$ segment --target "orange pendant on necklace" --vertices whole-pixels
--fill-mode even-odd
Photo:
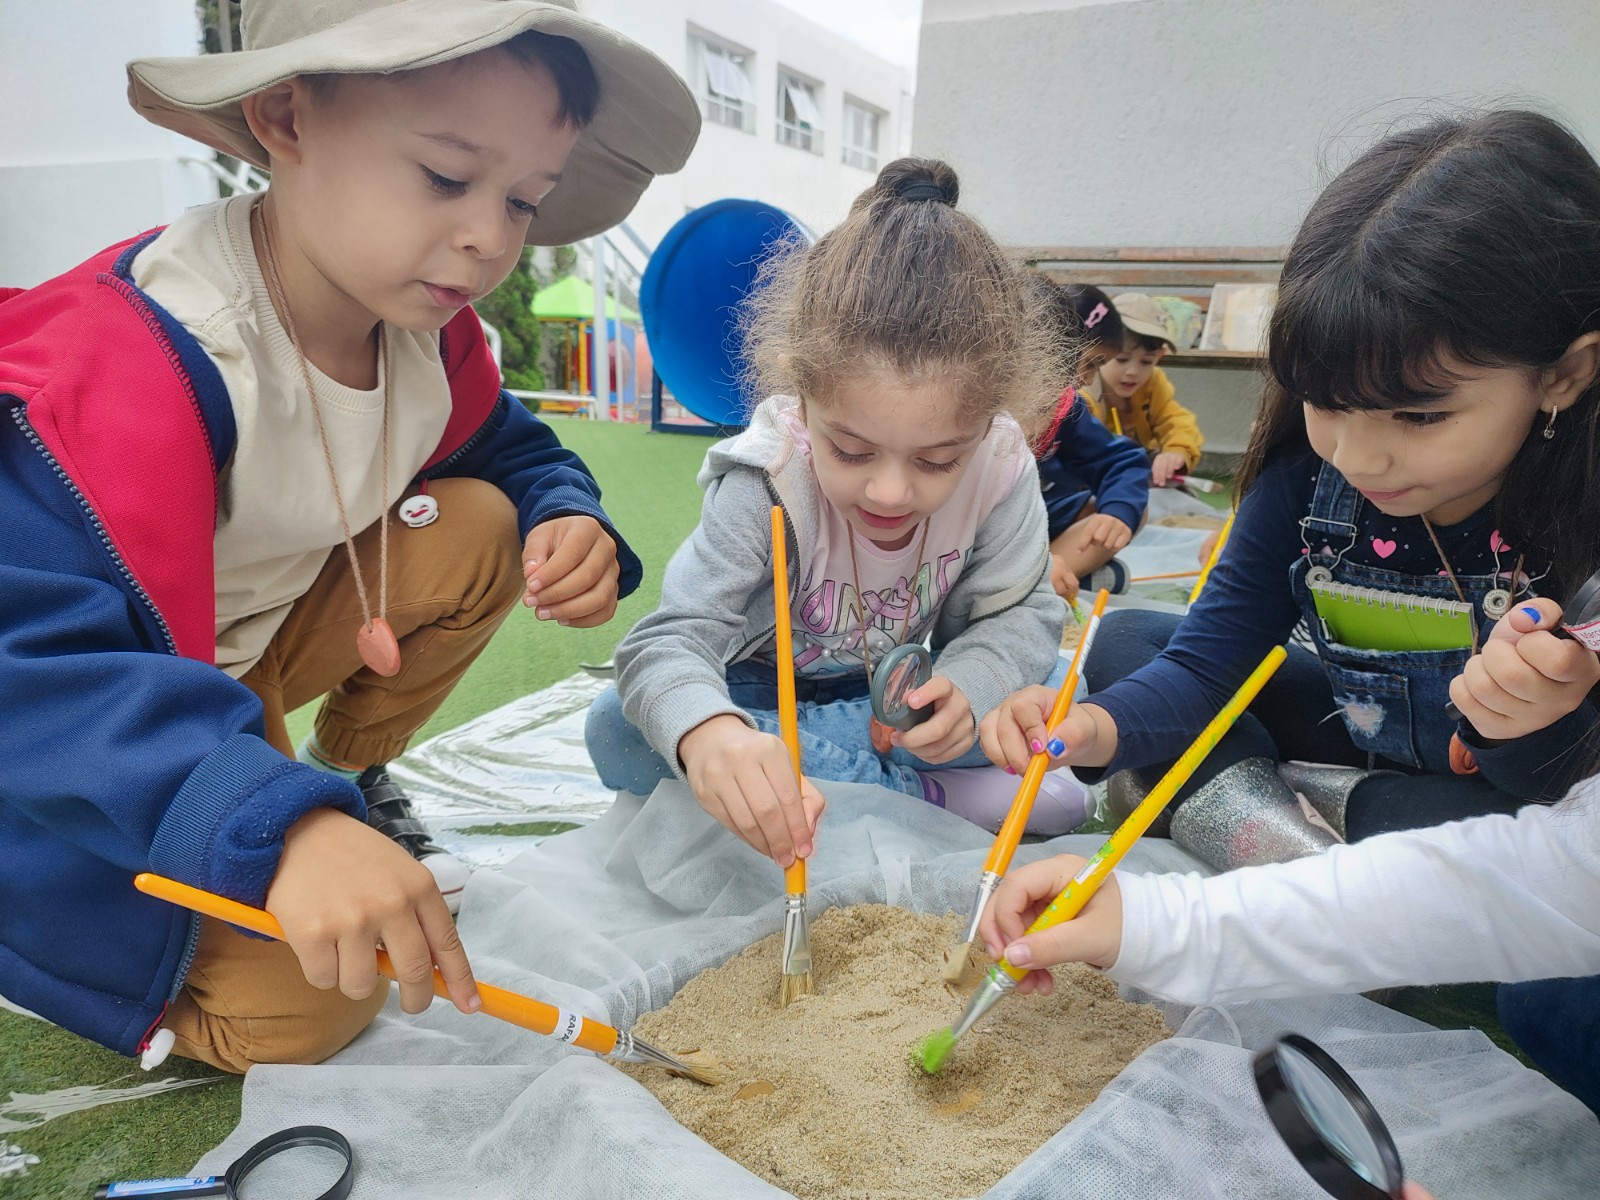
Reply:
[[[356,634],[356,644],[360,658],[367,667],[382,677],[392,677],[399,673],[401,665],[401,655],[396,637],[387,621],[381,617],[377,617],[368,625],[363,626]]]

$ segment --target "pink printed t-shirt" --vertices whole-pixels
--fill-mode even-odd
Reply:
[[[1010,417],[1000,416],[977,448],[951,498],[928,519],[926,543],[919,561],[913,561],[924,538],[920,525],[903,548],[888,551],[854,532],[843,515],[827,501],[811,472],[819,514],[818,539],[808,562],[796,565],[801,581],[793,613],[795,668],[800,676],[819,679],[867,672],[862,649],[862,597],[866,606],[868,646],[874,666],[895,645],[926,640],[942,602],[961,575],[983,522],[1020,480],[1030,461],[1022,431]],[[810,465],[813,450],[807,431],[796,413],[787,418],[797,451]],[[849,549],[853,537],[860,571],[859,595]],[[771,644],[760,656],[771,660]]]

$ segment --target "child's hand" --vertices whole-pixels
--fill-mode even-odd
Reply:
[[[1064,557],[1059,554],[1052,552],[1051,556],[1052,566],[1051,582],[1055,592],[1070,604],[1074,602],[1080,590],[1080,582],[1077,576],[1068,565]]]
[[[1079,523],[1079,549],[1087,551],[1091,546],[1100,545],[1114,553],[1125,547],[1133,538],[1133,530],[1120,519],[1100,512]]]
[[[431,873],[387,836],[334,809],[319,808],[298,819],[288,830],[277,872],[267,893],[265,907],[279,921],[309,983],[321,989],[337,988],[352,999],[365,998],[380,984],[374,952],[380,943],[388,952],[397,972],[403,1011],[416,1014],[427,1008],[434,997],[432,971],[436,964],[448,984],[451,1001],[463,1012],[475,1012],[481,1005],[469,963],[453,921]]]
[[[931,704],[935,712],[927,720],[906,731],[893,731],[891,738],[892,743],[931,763],[947,762],[965,753],[976,742],[977,732],[970,704],[962,692],[948,678],[936,675],[925,684],[907,694],[906,699],[914,709]]]
[[[616,543],[602,525],[591,517],[577,515],[551,519],[534,527],[526,538],[522,562],[527,585],[523,605],[535,608],[538,620],[554,620],[560,625],[584,628],[602,625],[616,613],[620,572]]]
[[[705,810],[752,847],[784,868],[812,853],[816,827],[824,806],[823,798],[808,779],[798,790],[789,751],[780,738],[751,729],[735,715],[720,714],[691,729],[679,742],[678,751],[694,795]]]
[[[983,750],[994,764],[1022,775],[1035,753],[1047,752],[1062,763],[1103,766],[1115,755],[1116,732],[1108,714],[1094,704],[1075,704],[1056,731],[1045,728],[1057,693],[1045,686],[1032,686],[1013,694],[981,721],[980,734]]]
[[[1156,455],[1152,462],[1152,486],[1160,487],[1166,485],[1174,474],[1186,472],[1187,461],[1184,455],[1174,452],[1163,452]]]
[[[1547,727],[1579,707],[1600,678],[1600,658],[1576,641],[1558,638],[1551,631],[1561,619],[1561,608],[1551,599],[1535,599],[1519,605],[1497,624],[1488,641],[1450,684],[1450,697],[1462,714],[1484,738],[1499,741],[1515,739]]]
[[[1122,908],[1116,875],[1109,876],[1077,917],[1053,928],[1024,937],[1024,931],[1061,892],[1087,861],[1070,853],[1035,862],[1011,871],[996,890],[981,919],[979,933],[991,957],[997,960],[1003,955],[1015,966],[1031,968],[1018,985],[1018,992],[1050,995],[1054,980],[1045,968],[1065,962],[1083,962],[1103,970],[1113,964],[1121,952]]]
[[[1200,546],[1197,556],[1197,563],[1203,568],[1210,559],[1211,555],[1222,535],[1222,529],[1219,528],[1210,532]]]

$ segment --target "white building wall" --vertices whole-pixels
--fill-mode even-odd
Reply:
[[[1434,99],[1460,104],[1526,103],[1569,121],[1592,149],[1600,153],[1600,3],[1591,0],[1114,0],[924,0],[914,150],[949,159],[962,177],[963,202],[1006,244],[1100,246],[1285,245],[1328,174],[1393,124],[1410,122]],[[1256,381],[1243,372],[1182,370],[1173,375],[1181,399],[1195,404],[1212,447],[1238,449],[1256,400]]]
[[[8,114],[0,131],[0,286],[28,286],[70,267],[105,246],[171,220],[185,208],[217,196],[216,185],[203,169],[178,162],[179,154],[206,155],[210,151],[142,120],[126,102],[125,62],[133,57],[192,54],[197,46],[198,26],[193,0],[96,0],[90,5],[66,6],[34,0],[0,0],[0,111]]]
[[[645,44],[682,74],[698,96],[703,92],[702,80],[691,69],[689,42],[691,28],[750,53],[757,112],[753,133],[707,121],[687,167],[679,174],[656,180],[629,222],[653,246],[686,211],[724,197],[750,197],[779,205],[819,232],[837,223],[846,214],[850,201],[873,181],[873,173],[843,163],[843,101],[847,94],[885,113],[879,129],[880,165],[905,151],[910,123],[910,79],[901,67],[812,22],[794,10],[766,0],[585,0],[584,10]],[[776,139],[777,76],[780,65],[820,84],[818,99],[825,125],[821,155],[781,144]]]

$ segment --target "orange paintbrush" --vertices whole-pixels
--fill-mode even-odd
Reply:
[[[771,515],[776,641],[776,668],[780,731],[790,756],[797,789],[803,784],[795,691],[785,516],[781,506],[772,506]],[[780,999],[785,1007],[800,995],[815,994],[808,934],[806,862],[798,857],[785,871],[785,921]]]
[[[983,869],[962,939],[946,950],[943,975],[947,982],[955,983],[964,971],[984,908],[1006,872],[1023,834],[1044,776],[1052,764],[1048,751],[1040,751],[1032,756],[1012,805],[997,834]],[[1068,715],[1080,675],[1080,669],[1097,632],[1109,595],[1108,589],[1100,589],[1083,634],[1076,649],[1068,672],[1055,698],[1046,728],[1053,732]]]
[[[627,1032],[577,1013],[481,982],[477,983],[483,1013],[509,1023],[594,1052],[615,1061],[649,1064],[711,1085],[723,1082],[726,1074],[710,1061],[691,1062],[656,1048]],[[179,906],[280,941],[287,940],[280,923],[269,913],[153,873],[140,873],[133,882],[140,891]],[[380,948],[376,952],[379,972],[392,979],[398,977],[388,954]],[[449,999],[448,987],[437,968],[432,975],[435,995]]]

